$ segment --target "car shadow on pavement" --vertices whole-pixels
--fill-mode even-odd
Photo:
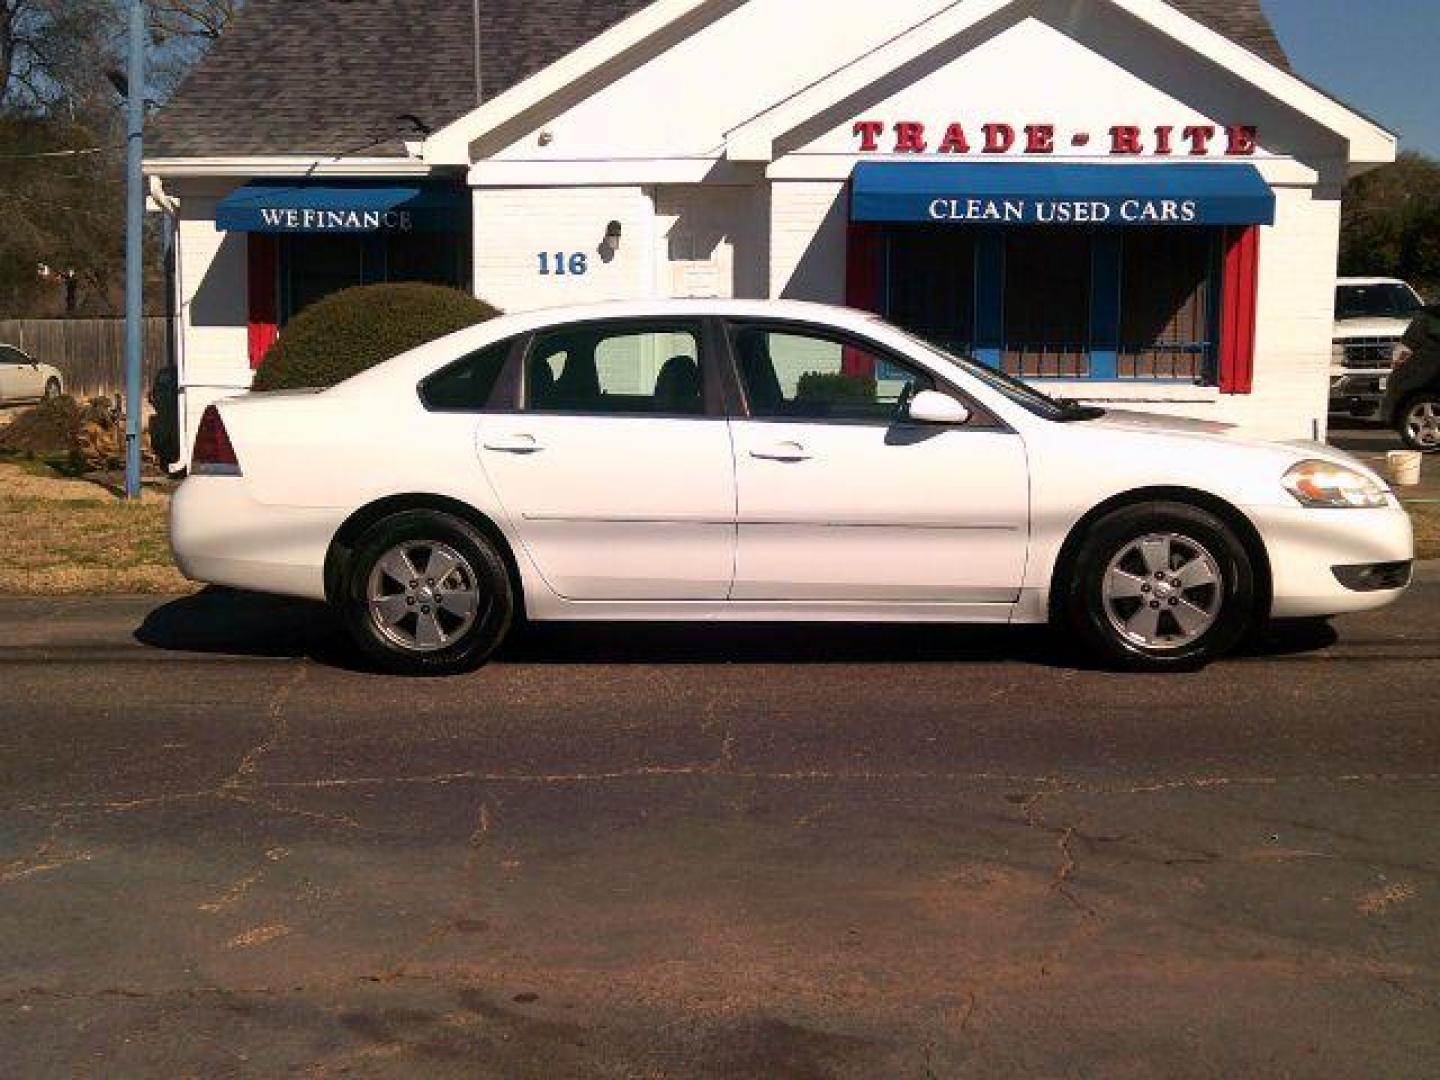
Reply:
[[[309,658],[325,665],[360,670],[359,658],[353,656],[339,624],[325,603],[210,587],[192,595],[170,601],[150,611],[132,636],[143,645],[167,651],[267,658]]]
[[[1015,663],[1054,668],[1093,668],[1069,642],[1045,627],[914,624],[803,624],[550,623],[520,625],[494,658],[496,663],[655,665],[676,664]],[[329,609],[322,603],[213,588],[166,603],[150,612],[133,636],[142,644],[166,651],[268,658],[308,658],[323,665],[354,671],[368,670]],[[1336,633],[1326,622],[1275,623],[1256,636],[1240,655],[1270,657],[1321,650],[1336,643]]]

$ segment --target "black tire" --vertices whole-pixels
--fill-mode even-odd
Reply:
[[[1132,671],[1193,671],[1231,651],[1260,621],[1255,569],[1250,555],[1231,529],[1214,514],[1182,502],[1157,502],[1122,508],[1100,519],[1087,529],[1071,562],[1067,579],[1057,583],[1061,602],[1058,621],[1071,629],[1092,656],[1108,667]],[[1153,646],[1133,639],[1115,623],[1127,602],[1107,598],[1106,583],[1113,561],[1134,550],[1142,539],[1158,536],[1173,536],[1176,562],[1200,550],[1219,573],[1216,584],[1178,593],[1179,602],[1193,601],[1206,609],[1213,621],[1191,640],[1184,640],[1184,631],[1175,615],[1164,615],[1165,606],[1177,600],[1173,586],[1166,582],[1154,583],[1144,574],[1146,598],[1135,598],[1135,608],[1160,605],[1158,635],[1174,631],[1175,641]],[[1163,584],[1165,599],[1156,599]]]
[[[53,400],[61,396],[62,388],[58,379],[52,378],[47,381],[45,386],[44,395],[44,400]]]
[[[1412,431],[1411,418],[1417,409],[1428,406],[1433,416],[1440,417],[1440,391],[1426,391],[1409,396],[1398,408],[1395,418],[1395,429],[1402,442],[1408,449],[1428,454],[1440,453],[1440,434],[1429,437],[1428,442],[1425,434]]]
[[[385,671],[405,675],[444,676],[473,671],[484,664],[506,637],[515,616],[515,591],[503,557],[492,542],[465,521],[438,511],[407,511],[385,518],[366,531],[356,544],[347,563],[339,592],[334,603],[351,637],[366,658]],[[460,559],[453,578],[441,577],[441,591],[447,579],[456,586],[473,584],[475,596],[473,620],[465,627],[461,616],[450,614],[432,599],[441,592],[426,592],[425,568],[411,559],[419,571],[417,593],[376,567],[400,548],[410,553],[428,551],[433,558],[437,546]],[[379,574],[378,592],[384,592],[386,601],[409,604],[411,614],[387,629],[371,600],[371,586]],[[444,617],[443,644],[419,642],[420,609],[425,596],[431,596],[437,626]],[[423,605],[428,619],[433,607]]]

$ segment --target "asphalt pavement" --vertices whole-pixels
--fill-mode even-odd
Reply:
[[[1432,568],[1400,607],[1334,624],[1280,627],[1246,655],[1191,676],[1118,676],[1074,666],[1047,633],[991,628],[532,627],[486,671],[449,681],[391,679],[356,671],[321,609],[215,591],[187,599],[0,600],[0,1057],[6,1076],[797,1077],[1431,1077],[1440,1072],[1440,576]]]

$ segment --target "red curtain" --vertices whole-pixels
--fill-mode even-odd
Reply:
[[[1253,390],[1257,307],[1260,229],[1257,225],[1242,229],[1226,230],[1223,270],[1219,383],[1221,392],[1227,394],[1249,394]]]
[[[846,263],[846,303],[850,307],[883,315],[884,233],[879,223],[852,222],[848,225]],[[874,377],[876,369],[875,358],[862,350],[846,347],[843,356],[843,370],[846,375],[860,377]]]
[[[278,243],[276,236],[252,232],[248,237],[248,335],[250,368],[254,370],[258,368],[266,353],[278,337],[279,296]]]

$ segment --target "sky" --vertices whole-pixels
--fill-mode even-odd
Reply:
[[[1401,135],[1401,150],[1416,150],[1440,158],[1440,0],[1262,0],[1297,73]]]

